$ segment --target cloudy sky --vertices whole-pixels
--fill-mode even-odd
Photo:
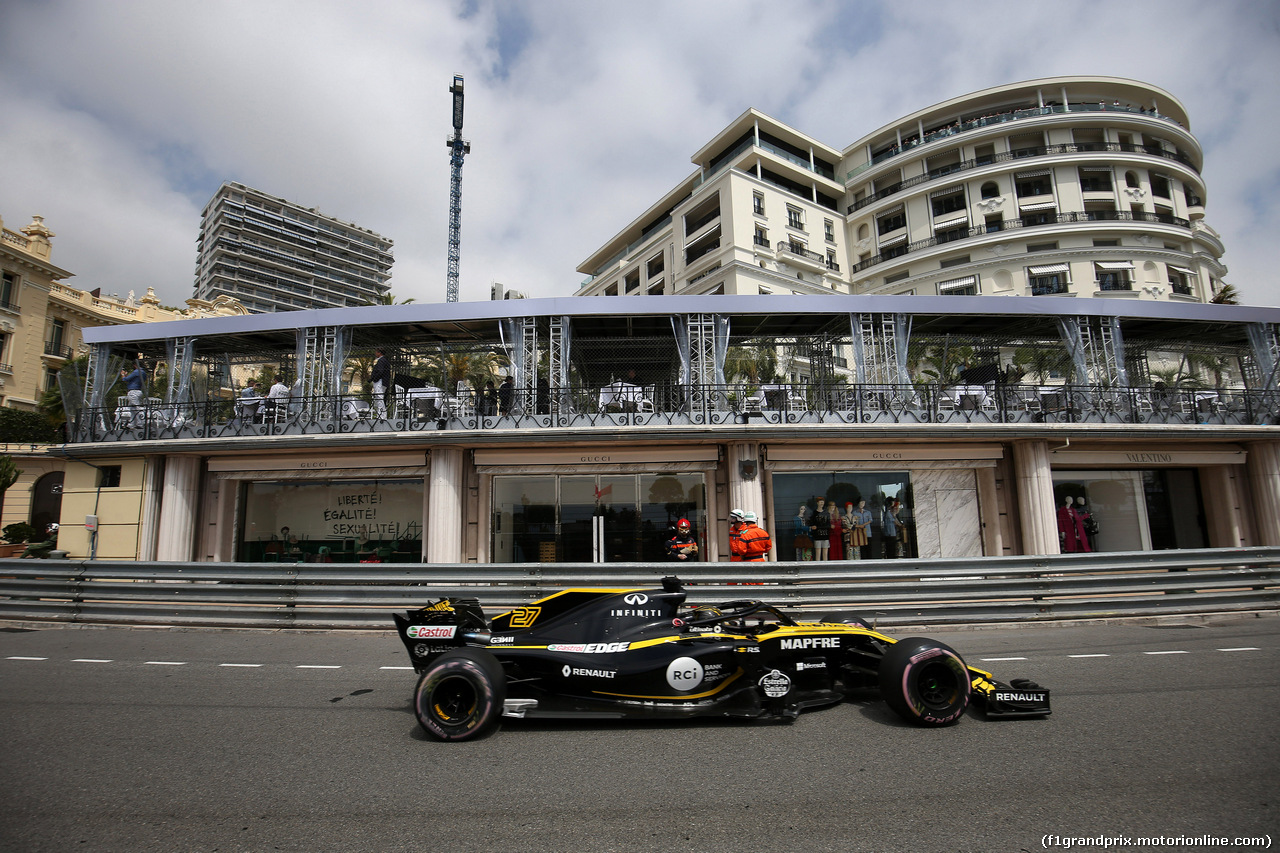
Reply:
[[[53,262],[76,274],[69,284],[123,294],[153,286],[165,304],[180,305],[191,296],[200,211],[222,181],[237,181],[376,231],[395,241],[394,294],[424,302],[445,300],[451,76],[466,76],[466,136],[473,144],[463,172],[461,299],[486,299],[494,280],[533,296],[568,295],[581,283],[576,265],[694,169],[689,156],[744,110],[753,106],[838,149],[914,109],[993,85],[1052,75],[1091,74],[1137,78],[1169,90],[1185,104],[1206,155],[1207,222],[1224,237],[1229,276],[1247,304],[1280,305],[1280,277],[1275,264],[1280,231],[1280,3],[1194,0],[984,3],[667,0],[624,3],[559,0],[436,2],[430,0],[0,0],[0,217],[15,231],[39,213],[55,233]]]

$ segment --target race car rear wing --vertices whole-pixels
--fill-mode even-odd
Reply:
[[[415,671],[422,672],[438,655],[472,642],[483,645],[488,642],[488,624],[478,599],[446,598],[421,608],[393,615],[398,635],[408,651]]]

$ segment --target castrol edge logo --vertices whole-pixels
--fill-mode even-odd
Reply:
[[[453,639],[456,631],[456,626],[429,626],[410,626],[407,630],[407,636],[414,639]]]

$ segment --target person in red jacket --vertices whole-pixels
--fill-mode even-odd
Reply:
[[[772,546],[771,540],[767,531],[757,526],[755,513],[734,508],[729,515],[731,561],[765,561]]]

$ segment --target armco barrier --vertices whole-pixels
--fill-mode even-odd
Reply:
[[[677,574],[686,582],[692,604],[754,597],[786,607],[801,616],[860,617],[880,626],[1058,620],[1280,609],[1280,547],[961,559],[767,563],[463,564],[154,563],[0,559],[0,619],[73,623],[341,629],[390,628],[390,612],[416,607],[445,596],[477,597],[491,615],[570,587],[629,587],[657,585],[664,575]]]

